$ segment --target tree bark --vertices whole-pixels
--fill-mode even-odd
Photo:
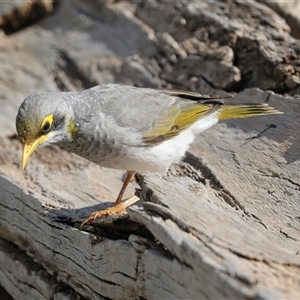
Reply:
[[[0,44],[0,128],[0,285],[16,299],[288,299],[300,298],[300,176],[300,104],[298,97],[291,97],[299,88],[299,41],[289,36],[289,28],[283,19],[265,5],[252,1],[207,2],[203,1],[168,3],[161,1],[134,2],[120,1],[115,2],[63,1],[48,15],[25,28],[18,26],[13,35],[3,31]],[[122,184],[123,172],[103,168],[55,147],[38,150],[31,158],[24,172],[19,169],[21,147],[15,132],[15,118],[19,105],[28,94],[42,90],[81,90],[98,84],[114,82],[151,87],[181,88],[202,93],[236,92],[237,96],[231,101],[268,103],[285,114],[223,122],[208,130],[196,139],[183,161],[172,166],[167,174],[139,173],[127,190],[126,198],[136,193],[143,199],[137,206],[129,207],[127,215],[106,217],[80,230],[80,224],[90,213],[112,204]],[[274,93],[285,92],[285,96]]]

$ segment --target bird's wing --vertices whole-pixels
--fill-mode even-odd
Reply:
[[[169,106],[168,113],[156,120],[156,125],[148,132],[144,134],[143,139],[145,143],[155,143],[172,138],[177,135],[183,130],[189,127],[197,121],[217,111],[223,104],[219,99],[233,97],[230,95],[201,95],[196,93],[173,90],[157,90],[160,92],[170,96],[177,105],[174,104]]]
[[[174,89],[157,89],[155,90],[170,96],[177,97],[190,100],[199,101],[203,100],[220,99],[231,98],[235,96],[236,95],[228,94],[215,94],[203,95],[198,93],[187,91],[178,90]]]
[[[101,113],[110,124],[110,135],[114,135],[114,139],[124,139],[124,137],[135,136],[130,142],[134,141],[138,141],[136,144],[143,142],[149,145],[174,137],[200,119],[213,113],[224,104],[220,99],[231,97],[227,95],[201,95],[196,93],[173,90],[156,90],[152,89],[118,85],[100,85],[84,92],[81,98],[85,98],[89,101],[90,105],[94,105],[93,111],[101,111]],[[84,109],[84,105],[80,102],[80,110]],[[128,132],[132,133],[129,136]]]

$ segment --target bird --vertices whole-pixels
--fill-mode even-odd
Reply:
[[[112,214],[120,214],[125,212],[127,207],[140,199],[135,196],[123,201],[123,195],[135,172],[141,171],[158,172],[162,173],[167,171],[171,164],[179,162],[182,158],[197,135],[216,124],[220,120],[242,118],[282,113],[265,103],[252,104],[242,103],[236,104],[226,103],[224,99],[233,97],[233,94],[215,95],[203,95],[193,92],[179,90],[143,88],[117,84],[101,84],[83,91],[55,92],[36,92],[25,98],[18,110],[16,120],[16,128],[22,147],[21,169],[24,169],[30,156],[37,149],[51,144],[55,144],[69,152],[74,153],[100,166],[127,171],[125,180],[113,206],[103,210],[93,212],[81,225],[88,224],[99,218]]]

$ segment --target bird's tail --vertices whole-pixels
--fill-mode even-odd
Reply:
[[[219,115],[219,120],[243,118],[255,116],[259,116],[275,114],[281,114],[283,113],[277,110],[265,103],[263,104],[236,104],[238,105],[227,104],[223,105],[218,111]]]

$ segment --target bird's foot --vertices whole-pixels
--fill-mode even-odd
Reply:
[[[132,197],[117,204],[116,204],[112,207],[102,210],[93,212],[84,222],[83,221],[80,227],[81,228],[86,224],[90,224],[97,219],[98,219],[104,216],[106,217],[110,215],[118,215],[126,213],[126,208],[139,200],[139,197],[135,196]]]

